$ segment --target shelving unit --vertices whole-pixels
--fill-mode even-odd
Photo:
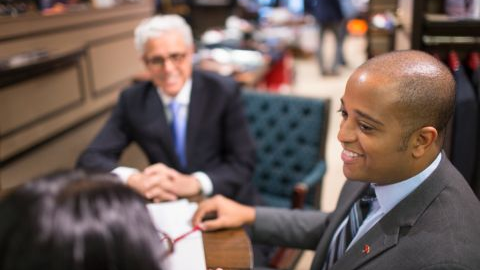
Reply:
[[[398,0],[398,16],[401,26],[396,32],[396,40],[395,49],[416,49],[426,51],[441,51],[453,49],[461,52],[480,48],[480,19],[461,18],[457,18],[446,15],[442,0]]]
[[[385,29],[381,29],[375,28],[371,21],[374,15],[383,13],[388,12],[394,13],[397,5],[397,0],[370,0],[369,5],[369,10],[367,15],[369,24],[368,28],[367,37],[368,42],[367,53],[368,58],[390,51],[394,50],[395,37],[394,32]]]

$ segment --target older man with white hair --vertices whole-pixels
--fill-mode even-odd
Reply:
[[[255,162],[255,153],[252,139],[248,131],[243,111],[239,85],[232,79],[215,74],[192,69],[192,60],[195,48],[191,29],[182,17],[175,15],[164,15],[146,19],[135,29],[135,44],[143,62],[151,76],[151,81],[137,83],[122,92],[117,105],[114,109],[110,118],[98,135],[78,160],[78,167],[95,171],[112,172],[120,176],[126,184],[136,189],[147,198],[155,202],[175,200],[180,197],[186,197],[199,194],[207,195],[221,194],[240,202],[252,205],[259,201],[255,189],[251,180]],[[119,166],[118,161],[124,149],[132,142],[136,142],[146,155],[151,165],[146,168],[132,168]]]

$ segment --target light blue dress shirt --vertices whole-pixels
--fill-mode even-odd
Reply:
[[[356,235],[352,240],[347,250],[359,239],[374,226],[377,222],[397,205],[401,201],[411,193],[427,179],[438,166],[441,160],[441,154],[439,154],[433,162],[428,167],[418,174],[408,179],[389,185],[383,185],[371,184],[375,190],[377,200],[374,201],[371,209],[366,218],[360,227]]]

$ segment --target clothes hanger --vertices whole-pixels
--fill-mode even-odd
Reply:
[[[468,57],[468,59],[467,63],[469,67],[472,71],[474,71],[480,68],[480,53],[478,52],[471,52]]]
[[[456,51],[452,50],[450,50],[450,51],[448,54],[448,64],[451,70],[454,71],[458,71],[460,67],[460,63],[458,55]]]

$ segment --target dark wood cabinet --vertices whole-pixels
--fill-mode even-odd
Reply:
[[[143,18],[150,16],[153,12],[153,5],[146,0],[134,3],[128,3],[105,9],[96,9],[90,8],[80,11],[50,16],[43,16],[38,13],[26,13],[16,17],[0,17],[0,190],[13,187],[33,177],[56,170],[73,168],[77,157],[97,132],[115,103],[119,92],[125,85],[130,83],[132,76],[144,69],[133,46],[133,30]]]
[[[415,49],[432,52],[438,51],[442,52],[454,49],[460,52],[480,48],[480,18],[459,17],[447,16],[445,9],[445,4],[444,0],[398,0],[398,15],[400,26],[396,32],[396,44],[395,49]]]

